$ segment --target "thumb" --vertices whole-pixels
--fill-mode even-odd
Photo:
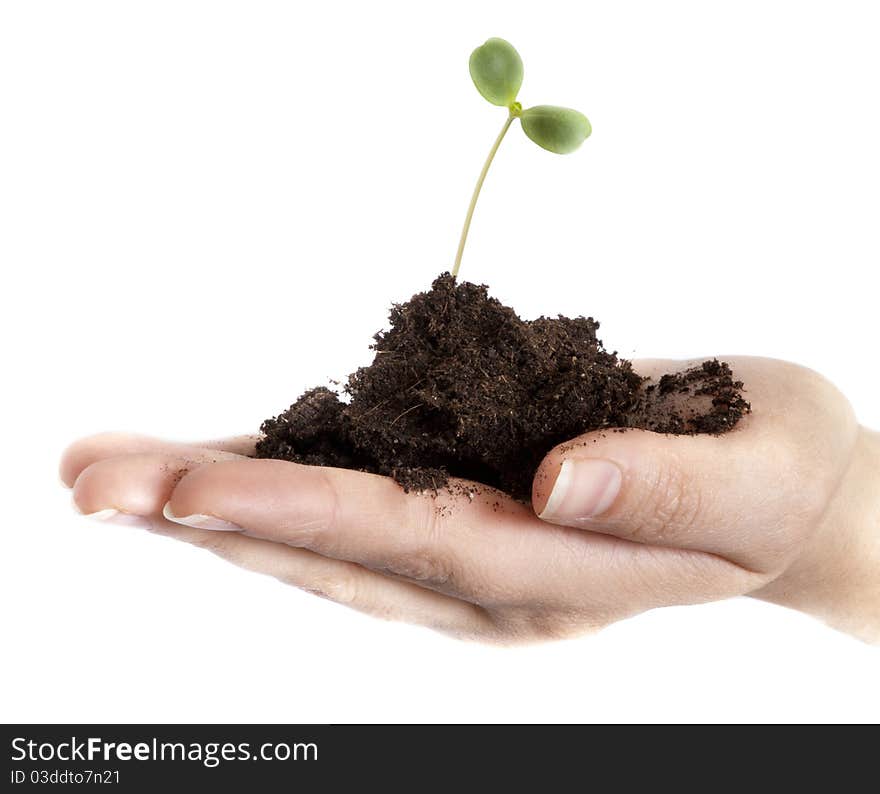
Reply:
[[[785,525],[795,496],[776,469],[779,463],[768,456],[756,455],[736,431],[722,436],[668,436],[642,430],[595,432],[554,448],[538,467],[533,484],[533,506],[538,517],[547,522],[613,535],[630,541],[716,553],[754,572],[771,572],[784,564],[790,551]]]

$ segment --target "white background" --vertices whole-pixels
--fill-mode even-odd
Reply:
[[[368,362],[370,336],[384,324],[388,303],[406,299],[450,265],[472,184],[505,112],[482,101],[468,77],[467,55],[489,35],[512,40],[525,60],[524,104],[569,104],[590,116],[595,134],[570,158],[546,154],[513,128],[499,153],[477,210],[462,272],[526,315],[594,314],[608,347],[630,357],[759,354],[795,360],[825,373],[848,394],[863,422],[878,427],[877,327],[880,26],[872,2],[443,2],[151,2],[6,2],[0,5],[0,234],[4,419],[0,719],[30,721],[487,721],[878,720],[880,653],[796,613],[748,600],[655,611],[578,641],[511,650],[466,645],[411,627],[378,622],[232,567],[205,552],[133,529],[100,525],[75,516],[55,472],[60,451],[75,437],[104,429],[134,430],[182,440],[251,431],[307,388]]]

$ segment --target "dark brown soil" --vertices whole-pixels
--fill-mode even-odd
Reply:
[[[520,499],[529,499],[534,470],[553,446],[596,429],[638,427],[662,433],[721,433],[733,427],[750,408],[728,366],[714,359],[683,373],[666,375],[651,383],[633,371],[630,363],[605,350],[595,334],[600,324],[590,318],[543,318],[523,322],[514,311],[487,295],[487,287],[457,282],[445,273],[426,291],[391,309],[389,330],[376,334],[374,363],[351,374],[341,397],[323,386],[307,391],[286,412],[264,422],[256,456],[369,471],[393,477],[407,490],[436,490],[445,486],[450,476],[474,480],[502,490]]]

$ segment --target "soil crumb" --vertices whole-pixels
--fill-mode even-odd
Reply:
[[[728,365],[713,359],[684,372],[667,374],[652,383],[633,371],[630,362],[606,351],[596,334],[600,324],[591,318],[544,317],[522,321],[513,310],[488,295],[487,286],[455,281],[447,272],[436,279],[431,289],[391,308],[389,330],[375,334],[373,363],[352,373],[340,394],[323,387],[309,390],[284,412],[263,422],[255,455],[317,465],[349,468],[391,476],[407,490],[436,491],[448,486],[450,477],[470,479],[528,501],[535,469],[549,449],[588,431],[637,427],[663,433],[721,433],[731,429],[750,408]]]

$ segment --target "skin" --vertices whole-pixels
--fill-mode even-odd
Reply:
[[[756,358],[725,358],[745,384],[753,412],[723,436],[664,436],[645,431],[593,432],[549,452],[536,473],[531,506],[471,483],[434,495],[406,493],[388,478],[351,471],[248,458],[254,436],[186,445],[126,434],[104,434],[77,441],[62,456],[61,475],[83,514],[116,509],[110,520],[136,521],[156,533],[202,547],[236,564],[378,617],[421,624],[461,638],[502,643],[534,642],[586,633],[652,608],[749,595],[807,612],[846,632],[876,643],[880,634],[880,434],[859,426],[845,397],[817,373],[786,362]],[[596,517],[540,520],[563,460],[611,459],[622,471],[621,488],[609,507]],[[235,532],[188,527],[162,517],[166,504],[174,517],[210,516],[232,524]],[[656,376],[697,362],[636,361],[637,371]]]

